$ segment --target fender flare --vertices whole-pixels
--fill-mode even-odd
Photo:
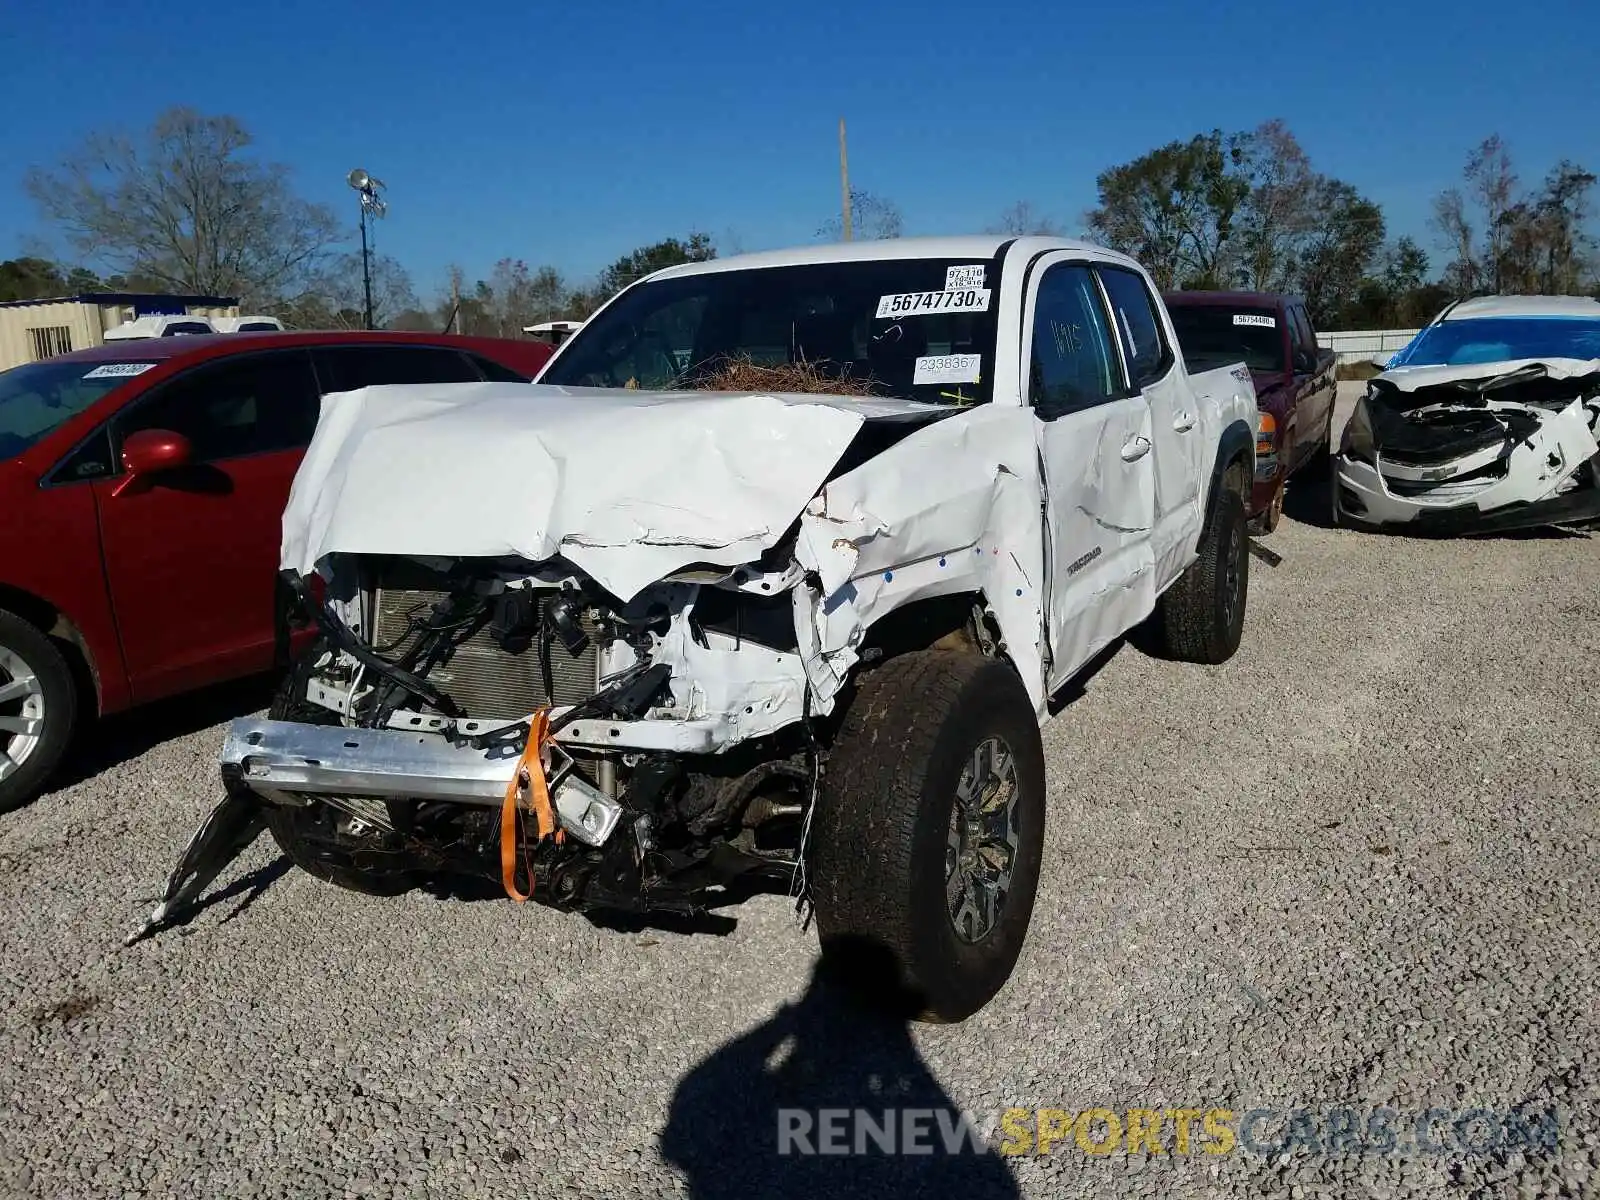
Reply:
[[[1255,461],[1254,456],[1255,434],[1243,419],[1236,419],[1225,428],[1220,436],[1205,500],[1201,542],[1209,535],[1215,498],[1223,487],[1226,474],[1231,466],[1242,459],[1246,470],[1245,499],[1248,507],[1248,489],[1253,484]]]

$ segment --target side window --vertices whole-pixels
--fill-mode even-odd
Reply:
[[[470,358],[484,379],[493,382],[511,382],[524,383],[529,382],[529,377],[498,362],[478,354],[470,354]]]
[[[66,459],[55,471],[49,480],[50,484],[63,484],[83,480],[101,478],[115,474],[109,430],[103,426]]]
[[[480,377],[470,361],[456,350],[442,347],[395,345],[367,345],[325,348],[315,351],[317,376],[324,393],[354,390],[366,386],[468,382],[479,382]]]
[[[1307,317],[1305,304],[1295,304],[1294,309],[1294,342],[1309,355],[1312,362],[1317,362],[1317,336],[1310,327],[1310,317]]]
[[[234,358],[199,367],[171,381],[114,419],[116,450],[130,433],[148,429],[170,430],[182,434],[192,443],[196,462],[207,462],[303,447],[308,444],[317,422],[320,405],[309,358],[303,350]]]
[[[1117,328],[1134,387],[1142,388],[1164,377],[1175,360],[1167,347],[1155,301],[1149,289],[1139,275],[1119,268],[1101,267],[1099,273],[1110,300]]]
[[[581,386],[637,387],[648,389],[668,386],[696,358],[696,346],[709,303],[705,294],[681,297],[644,312],[636,322],[613,322],[603,326],[603,334],[581,329],[577,336],[590,339],[578,347],[585,356],[572,359],[582,372],[573,382]],[[732,335],[754,361],[766,365],[788,363],[791,325],[765,309],[736,314],[742,327]],[[755,328],[755,322],[761,322],[766,328]]]
[[[1098,405],[1125,393],[1104,310],[1092,273],[1085,266],[1064,264],[1049,268],[1040,280],[1034,304],[1029,394],[1029,401],[1045,418]]]

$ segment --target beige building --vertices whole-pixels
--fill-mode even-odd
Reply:
[[[104,343],[104,332],[144,315],[187,315],[208,317],[239,317],[238,299],[230,297],[111,293],[0,303],[0,370]]]

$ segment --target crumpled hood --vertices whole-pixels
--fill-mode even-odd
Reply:
[[[1513,360],[1454,365],[1403,366],[1378,374],[1372,382],[1382,381],[1401,391],[1413,391],[1448,383],[1495,378],[1537,364],[1545,367],[1547,376],[1552,379],[1566,379],[1600,372],[1600,359],[1586,360],[1559,358]]]
[[[930,420],[950,411],[909,401],[744,393],[648,392],[517,384],[480,383],[373,387],[326,397],[315,435],[295,479],[283,518],[281,566],[308,574],[327,554],[391,554],[418,557],[519,556],[536,562],[562,556],[623,600],[693,562],[732,566],[753,560],[778,540],[818,490],[866,420]]]

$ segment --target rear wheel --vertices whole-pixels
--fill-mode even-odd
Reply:
[[[8,611],[0,610],[0,812],[11,811],[36,797],[61,760],[71,742],[78,715],[78,691],[68,663],[57,645],[39,628]]]
[[[316,800],[306,807],[269,804],[265,806],[268,829],[283,853],[300,869],[321,880],[346,889],[370,895],[396,895],[412,888],[414,881],[407,871],[358,865],[356,859],[375,840],[373,836],[353,826],[354,817],[322,801]],[[338,724],[337,714],[303,699],[307,667],[318,659],[324,648],[319,642],[284,679],[268,711],[270,719],[322,725]]]
[[[861,676],[830,753],[813,843],[813,894],[826,967],[861,995],[904,1016],[939,1022],[961,1021],[987,1003],[1007,981],[1020,954],[1031,916],[1042,856],[1044,816],[1044,765],[1038,723],[1022,683],[1008,664],[967,651],[935,649],[904,654]]]
[[[1240,644],[1248,592],[1248,557],[1247,520],[1242,495],[1225,481],[1214,495],[1198,557],[1160,599],[1157,615],[1168,655],[1178,660],[1217,665],[1231,658]]]

